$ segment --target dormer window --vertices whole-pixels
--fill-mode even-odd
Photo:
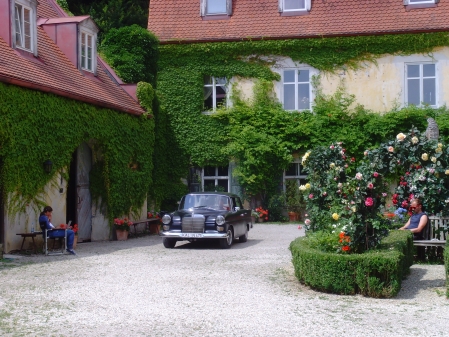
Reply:
[[[96,46],[97,36],[98,29],[95,24],[91,19],[81,21],[79,28],[79,68],[85,71],[96,74],[97,60],[97,50]]]
[[[81,68],[88,71],[92,72],[94,71],[93,66],[93,55],[94,47],[93,43],[95,38],[91,35],[87,33],[83,32],[81,32]]]
[[[14,3],[14,10],[13,37],[14,47],[37,54],[37,47],[36,16],[36,1],[32,0],[16,0]]]
[[[306,14],[310,11],[311,7],[311,0],[279,0],[278,7],[279,5],[279,12],[283,15],[301,15]]]
[[[232,0],[200,0],[201,8],[200,13],[202,17],[211,16],[228,16],[232,15]]]

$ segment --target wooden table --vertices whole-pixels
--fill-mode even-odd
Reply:
[[[30,237],[32,240],[33,245],[35,253],[36,255],[37,253],[37,248],[34,239],[37,235],[41,235],[43,233],[41,232],[31,232],[29,233],[18,233],[15,235],[19,235],[23,238],[20,250],[21,251],[23,250],[23,246],[26,239],[26,238]]]

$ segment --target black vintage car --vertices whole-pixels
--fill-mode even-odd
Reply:
[[[187,240],[218,239],[219,243],[222,248],[230,248],[236,236],[240,242],[246,242],[248,237],[248,232],[252,226],[251,210],[244,210],[240,197],[232,193],[209,192],[197,192],[195,193],[190,193],[182,197],[178,210],[170,214],[165,214],[162,218],[163,227],[159,234],[163,239],[163,243],[166,248],[173,248],[177,241]]]

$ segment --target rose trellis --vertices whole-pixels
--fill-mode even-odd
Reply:
[[[336,234],[336,251],[343,253],[360,252],[376,247],[388,232],[390,222],[380,212],[389,197],[395,206],[407,208],[412,197],[418,197],[422,199],[426,211],[430,214],[441,214],[445,215],[449,213],[449,161],[445,159],[449,154],[449,148],[441,142],[426,139],[416,128],[406,134],[400,132],[395,139],[382,144],[378,148],[365,151],[363,161],[358,163],[347,155],[341,143],[334,143],[327,147],[319,147],[305,154],[303,164],[309,174],[309,183],[300,187],[307,199],[308,217],[305,222],[307,229],[313,232],[324,231]],[[396,182],[398,186],[392,196],[389,190],[390,185]],[[343,232],[347,240],[337,239]]]

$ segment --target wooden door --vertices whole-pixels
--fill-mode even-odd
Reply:
[[[77,203],[77,221],[79,229],[78,236],[78,241],[91,241],[92,223],[92,201],[90,191],[89,176],[92,165],[92,155],[91,150],[87,144],[83,143],[77,148],[77,158],[76,181]]]

